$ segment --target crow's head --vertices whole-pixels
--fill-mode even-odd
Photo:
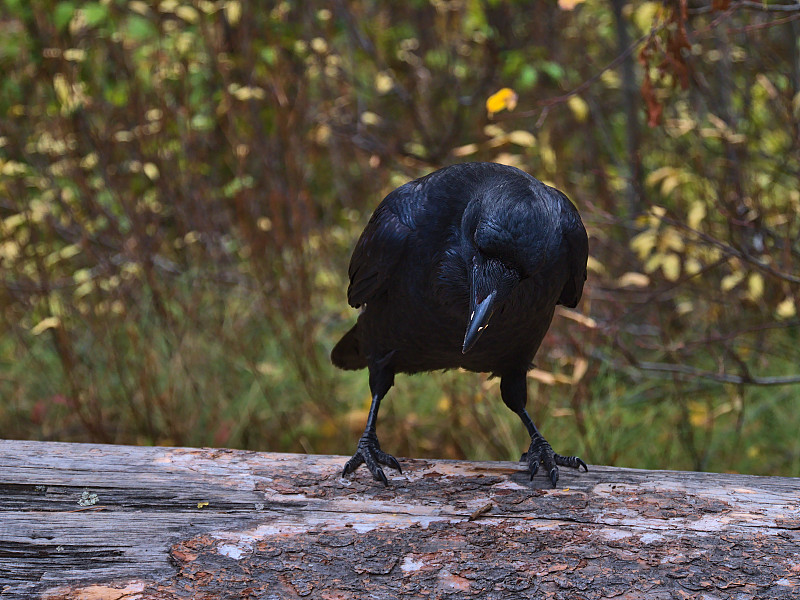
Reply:
[[[553,245],[557,243],[557,205],[549,200],[549,193],[555,191],[539,183],[534,184],[523,178],[502,181],[484,190],[469,203],[462,220],[463,251],[470,284],[470,313],[462,350],[463,354],[468,352],[486,327],[495,309],[506,300],[521,281],[537,273],[547,261]]]

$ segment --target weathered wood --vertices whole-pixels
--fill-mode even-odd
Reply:
[[[275,598],[598,598],[800,598],[800,479],[636,470],[592,466],[589,474],[563,469],[560,489],[549,489],[543,476],[530,483],[515,463],[407,460],[386,489],[361,469],[351,481],[339,477],[344,457],[291,455],[225,450],[0,441],[0,598],[94,599]]]

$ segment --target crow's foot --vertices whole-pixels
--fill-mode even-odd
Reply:
[[[375,480],[383,482],[384,485],[388,485],[388,480],[380,464],[391,467],[402,473],[399,462],[392,456],[382,451],[380,447],[376,434],[367,430],[361,437],[356,451],[354,455],[345,465],[342,474],[344,476],[351,474],[362,464],[366,465]]]
[[[527,462],[531,481],[542,465],[547,470],[549,478],[554,488],[556,486],[559,478],[559,472],[558,465],[574,468],[582,468],[588,472],[588,468],[584,461],[576,456],[563,456],[555,453],[550,445],[540,434],[536,433],[532,438],[530,447],[528,451],[522,455],[521,460]]]

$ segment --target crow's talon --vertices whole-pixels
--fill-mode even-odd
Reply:
[[[577,456],[564,456],[554,453],[551,446],[542,436],[537,433],[531,440],[531,444],[529,450],[523,454],[521,460],[528,463],[528,470],[531,481],[536,474],[541,466],[546,470],[553,487],[556,487],[559,479],[559,471],[558,466],[564,466],[572,468],[582,468],[588,472],[588,468],[585,462]]]
[[[554,454],[555,463],[561,466],[566,466],[577,469],[582,467],[586,473],[588,471],[588,467],[583,460],[576,456],[563,456],[558,454]]]
[[[379,465],[384,465],[395,469],[402,473],[400,465],[396,458],[381,450],[378,441],[376,434],[373,432],[365,432],[361,438],[354,456],[348,460],[344,467],[342,474],[343,477],[352,473],[362,464],[366,464],[374,479],[381,482],[388,487],[388,480],[383,470]]]
[[[559,471],[557,467],[555,467],[549,471],[549,477],[552,483],[553,487],[555,487],[558,481],[559,477]]]

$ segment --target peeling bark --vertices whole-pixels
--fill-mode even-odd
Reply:
[[[793,598],[800,587],[800,483],[799,479],[592,467],[589,474],[563,470],[560,489],[548,489],[545,477],[529,482],[518,464],[507,463],[407,460],[387,489],[359,471],[350,481],[339,477],[344,458],[204,449],[131,447],[11,441],[0,441],[0,598],[100,599],[276,598],[544,598],[585,599],[618,598]]]

